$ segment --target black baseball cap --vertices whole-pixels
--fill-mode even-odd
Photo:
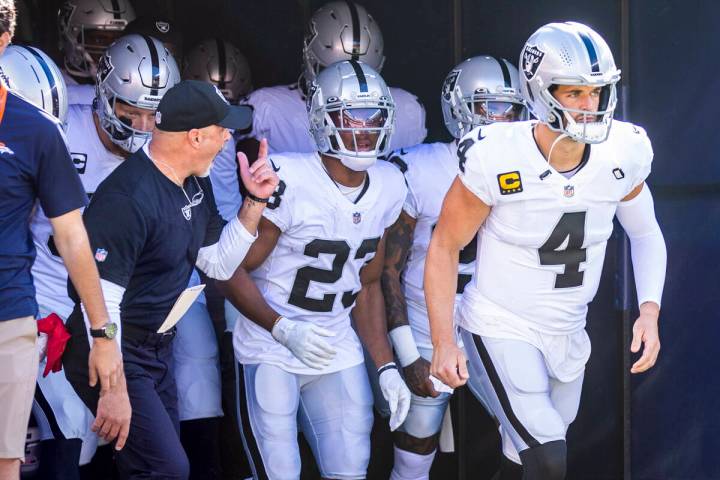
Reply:
[[[166,92],[159,104],[156,114],[156,128],[163,131],[172,132],[179,132],[202,128],[212,125],[218,125],[229,129],[240,130],[248,129],[252,123],[252,107],[245,105],[234,106],[229,104],[219,90],[213,85],[204,81],[192,80],[183,80],[172,87]]]

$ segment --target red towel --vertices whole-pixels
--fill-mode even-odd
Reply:
[[[46,366],[42,376],[45,377],[51,372],[59,372],[62,368],[62,357],[67,343],[71,336],[66,329],[63,321],[57,314],[51,313],[50,315],[37,321],[38,332],[48,334],[47,347]]]

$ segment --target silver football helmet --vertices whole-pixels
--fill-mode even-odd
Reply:
[[[617,100],[616,84],[620,78],[620,70],[616,68],[612,52],[603,38],[588,26],[574,22],[547,24],[531,35],[521,53],[519,61],[523,74],[521,85],[522,94],[532,114],[555,131],[561,132],[576,141],[584,143],[601,143],[608,137]],[[550,88],[555,85],[601,86],[600,102],[597,113],[563,107],[552,95]],[[577,122],[572,115],[582,115],[582,120]]]
[[[132,106],[155,111],[164,95],[172,87],[180,81],[180,73],[173,57],[160,41],[152,37],[132,34],[120,38],[108,48],[98,62],[96,81],[96,96],[94,105],[100,121],[101,128],[109,135],[112,142],[129,152],[135,152],[150,139],[152,133],[132,128],[130,120],[116,116],[115,106],[118,101]]]
[[[354,60],[337,62],[322,70],[311,85],[307,96],[310,131],[320,152],[339,158],[344,165],[353,170],[360,171],[366,170],[376,161],[377,157],[388,152],[391,134],[393,130],[395,110],[390,91],[381,76],[368,65]]]
[[[68,99],[67,88],[61,72],[55,63],[43,52],[36,48],[28,46],[9,45],[4,53],[0,58],[0,80],[8,88],[65,124],[68,108]]]
[[[64,53],[64,63],[66,71],[73,76],[81,78],[94,78],[96,71],[96,62],[107,47],[121,35],[127,24],[136,18],[135,12],[129,0],[66,0],[59,9],[58,20],[60,48]]]
[[[441,104],[445,125],[453,137],[460,138],[477,126],[490,124],[499,121],[514,121],[527,119],[527,110],[521,95],[517,68],[505,59],[500,59],[490,56],[475,56],[467,59],[453,68],[444,81],[441,96]]]
[[[360,60],[368,65],[377,72],[381,72],[385,59],[383,52],[384,44],[382,34],[378,25],[364,7],[351,1],[333,1],[324,5],[314,13],[309,21],[303,47],[303,77],[308,87],[322,69],[336,62],[344,60]]]
[[[208,39],[195,46],[188,54],[183,72],[183,79],[191,79],[209,82],[215,85],[222,93],[229,102],[234,103],[249,93],[252,89],[250,66],[246,58],[239,49],[229,42],[219,39]]]

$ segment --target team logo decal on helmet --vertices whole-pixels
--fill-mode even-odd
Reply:
[[[66,3],[60,7],[58,15],[58,21],[60,25],[68,25],[71,17],[76,8],[76,5]]]
[[[457,82],[458,77],[462,71],[459,70],[452,70],[448,75],[445,80],[443,84],[442,91],[442,95],[445,100],[449,101],[454,90]]]
[[[107,77],[113,70],[113,67],[110,56],[111,55],[107,54],[102,56],[98,62],[97,71],[97,77],[99,82],[103,82]]]
[[[537,72],[538,68],[545,55],[546,54],[535,46],[527,44],[524,50],[522,57],[523,63],[522,68],[527,80],[531,80]]]

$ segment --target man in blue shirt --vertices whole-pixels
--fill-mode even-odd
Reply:
[[[0,366],[0,479],[19,479],[19,463],[24,457],[24,445],[35,385],[38,363],[36,350],[37,328],[35,319],[38,310],[30,268],[35,258],[35,251],[27,222],[37,199],[51,221],[56,245],[79,292],[92,324],[97,328],[102,327],[108,319],[97,272],[80,212],[86,201],[86,196],[66,147],[59,123],[43,111],[0,86]],[[99,376],[103,393],[114,390],[123,376],[121,355],[114,341],[99,339],[94,342],[88,360],[90,384],[95,385]],[[104,401],[98,415],[98,423],[111,425],[119,436],[118,447],[122,448],[129,427],[130,409],[120,398],[109,410]],[[15,23],[15,8],[12,0],[0,0],[0,55],[11,41]]]

